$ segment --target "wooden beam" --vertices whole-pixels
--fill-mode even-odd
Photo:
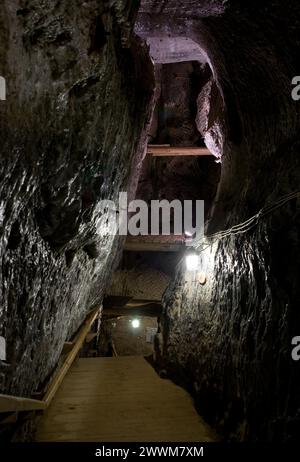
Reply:
[[[125,306],[127,308],[135,308],[142,307],[155,304],[161,304],[161,299],[136,299],[132,298]]]
[[[162,307],[161,303],[150,303],[138,306],[130,307],[125,306],[123,307],[116,307],[108,308],[103,310],[103,317],[107,317],[112,318],[110,317],[129,316],[141,316],[158,317],[162,312]]]
[[[178,252],[184,250],[184,244],[176,243],[156,242],[149,242],[136,239],[136,241],[132,240],[126,240],[124,247],[125,251],[148,252]]]
[[[159,303],[162,301],[159,299],[136,299],[131,296],[108,295],[104,298],[103,303],[103,309],[105,310],[109,308],[116,308],[114,307],[122,308],[126,306],[128,308],[143,306],[147,305],[148,304]]]
[[[212,156],[212,154],[207,148],[197,147],[177,147],[157,145],[148,145],[148,149],[147,153],[153,157],[174,156]]]

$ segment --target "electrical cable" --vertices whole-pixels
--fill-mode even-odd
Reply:
[[[257,225],[261,218],[262,218],[278,209],[291,200],[300,197],[300,190],[281,197],[280,199],[275,202],[265,206],[257,213],[246,221],[225,230],[217,232],[213,234],[205,236],[205,239],[211,242],[205,247],[200,248],[197,246],[194,247],[196,251],[201,252],[205,250],[212,245],[215,241],[223,239],[230,236],[235,235],[242,234],[247,232]]]
[[[283,196],[275,202],[265,206],[260,210],[253,216],[244,222],[233,226],[231,228],[208,235],[204,237],[204,242],[203,244],[199,243],[193,246],[190,246],[190,249],[193,249],[199,254],[212,247],[213,244],[218,240],[220,240],[230,236],[233,236],[245,233],[252,229],[259,223],[260,219],[278,209],[284,205],[291,200],[296,199],[300,197],[300,190]],[[176,271],[180,266],[184,258],[184,255],[176,265]]]

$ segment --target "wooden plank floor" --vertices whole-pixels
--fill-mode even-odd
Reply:
[[[143,357],[124,357],[109,358],[86,358],[80,359],[72,366],[49,408],[40,420],[36,437],[36,441],[53,441],[142,442],[152,441],[159,442],[176,441],[197,442],[214,441],[214,435],[208,426],[203,422],[194,409],[192,399],[184,390],[167,380],[161,379]]]

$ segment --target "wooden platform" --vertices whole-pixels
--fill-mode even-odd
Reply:
[[[49,408],[41,418],[36,437],[36,441],[52,441],[139,442],[148,441],[161,442],[198,442],[215,441],[214,435],[208,426],[203,422],[194,409],[192,399],[184,390],[167,380],[161,379],[143,357],[115,357],[113,358],[88,358],[80,359],[72,366]]]

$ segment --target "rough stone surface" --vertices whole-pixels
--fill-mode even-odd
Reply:
[[[205,62],[204,58],[201,52],[199,45],[189,38],[183,37],[148,37],[147,43],[150,48],[150,55],[155,64],[160,64],[181,62],[192,61]]]
[[[160,71],[160,81],[161,92],[158,104],[158,122],[157,135],[155,139],[155,143],[160,144],[170,144],[176,146],[192,146],[201,144],[200,134],[196,126],[195,120],[197,108],[195,101],[201,88],[202,66],[195,62],[183,62],[178,63],[162,65]]]
[[[226,128],[224,111],[225,111],[223,100],[215,81],[211,78],[203,87],[197,99],[197,106],[198,110],[196,120],[197,127],[199,131],[203,136],[206,146],[210,151],[218,160],[220,162],[223,154]]]
[[[141,3],[140,12],[143,13],[169,14],[171,16],[186,18],[199,18],[214,15],[219,15],[225,11],[227,0],[186,0],[183,2],[179,2],[176,0],[142,0]]]
[[[140,163],[145,145],[154,81],[153,67],[140,40],[130,36],[136,11],[136,2],[127,1],[105,2],[93,0],[69,2],[46,0],[8,0],[1,3],[0,20],[0,70],[7,82],[7,101],[0,102],[1,128],[0,201],[1,257],[0,290],[0,335],[5,337],[7,344],[7,364],[0,364],[0,392],[28,395],[45,379],[55,366],[64,343],[80,325],[90,307],[101,302],[103,291],[112,269],[118,258],[119,241],[110,235],[109,211],[100,203],[100,199],[116,199],[119,190],[134,189],[131,167]]]
[[[258,226],[248,233],[218,241],[202,253],[201,267],[207,278],[206,284],[202,285],[186,273],[183,265],[164,298],[164,315],[162,321],[162,331],[158,343],[165,365],[174,378],[187,386],[195,396],[200,410],[226,439],[273,441],[298,440],[300,424],[299,364],[291,360],[291,341],[293,336],[299,335],[300,316],[299,307],[299,200],[294,199],[259,222]],[[217,198],[207,230],[208,234],[241,222],[255,214],[266,204],[299,189],[299,104],[291,99],[291,83],[293,76],[299,75],[300,35],[300,2],[254,1],[249,4],[233,0],[226,2],[226,12],[197,21],[202,14],[203,3],[198,1],[192,12],[178,3],[174,21],[168,21],[167,15],[158,16],[155,8],[139,16],[137,28],[143,36],[184,36],[198,42],[210,66],[224,105],[224,121],[216,124],[223,140],[222,175]]]
[[[170,280],[167,274],[153,268],[143,267],[142,266],[129,270],[116,271],[113,276],[112,283],[108,291],[108,295],[125,296],[130,296],[136,299],[161,300],[163,294],[167,287]]]

